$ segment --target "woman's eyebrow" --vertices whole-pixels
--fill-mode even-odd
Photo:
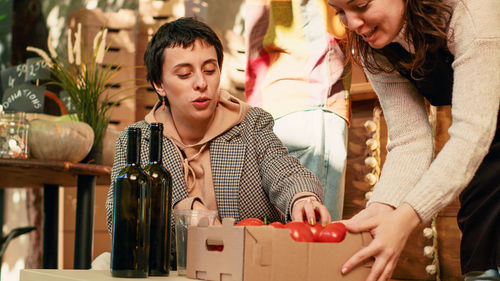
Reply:
[[[203,64],[204,65],[211,63],[217,63],[217,59],[210,59],[206,60]]]
[[[213,58],[212,59],[208,59],[203,63],[215,62],[218,60]]]
[[[189,67],[192,65],[189,63],[180,63],[175,65],[174,64],[173,69],[175,69],[183,67]]]

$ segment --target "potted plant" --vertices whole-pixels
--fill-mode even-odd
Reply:
[[[74,42],[72,40],[73,35],[71,29],[68,29],[68,37],[67,58],[60,58],[51,44],[51,32],[49,32],[48,44],[48,48],[50,55],[40,49],[28,46],[26,50],[34,52],[43,58],[52,74],[52,79],[49,84],[57,85],[68,94],[76,110],[76,119],[90,125],[94,132],[94,144],[89,156],[95,159],[86,159],[83,161],[94,161],[100,164],[100,156],[102,153],[102,144],[110,119],[111,110],[121,102],[126,99],[131,98],[136,93],[118,98],[118,95],[141,86],[135,86],[126,88],[113,92],[109,91],[113,86],[119,84],[113,80],[123,71],[130,69],[130,67],[116,67],[111,64],[107,65],[103,65],[103,59],[109,48],[106,44],[107,28],[98,32],[93,41],[93,48],[90,57],[82,49],[83,45],[81,31],[81,24],[78,24]]]

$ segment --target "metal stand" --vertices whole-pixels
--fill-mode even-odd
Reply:
[[[76,220],[75,239],[74,262],[74,269],[90,269],[91,265],[93,238],[94,203],[96,180],[96,176],[79,175],[77,181],[77,199]]]
[[[59,189],[59,185],[44,185],[44,196],[43,209],[44,213],[43,228],[43,265],[42,265],[44,269],[57,269],[58,261],[58,219]]]

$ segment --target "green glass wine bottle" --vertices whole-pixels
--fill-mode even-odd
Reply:
[[[118,277],[146,278],[148,274],[149,256],[150,207],[150,201],[151,197],[150,188],[150,180],[148,176],[140,166],[140,148],[141,132],[139,128],[129,128],[127,132],[128,136],[126,161],[126,165],[119,173],[115,181],[114,190],[113,221],[111,259],[111,276]]]
[[[144,168],[145,172],[150,176],[151,184],[151,217],[150,240],[152,246],[150,250],[149,263],[149,275],[154,276],[169,276],[170,254],[170,246],[171,242],[170,237],[172,189],[172,179],[171,175],[163,165],[162,158],[163,123],[153,123],[150,125],[149,162]]]

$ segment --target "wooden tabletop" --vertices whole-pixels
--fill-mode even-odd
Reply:
[[[76,186],[78,175],[93,175],[97,176],[97,185],[109,185],[110,181],[111,167],[109,166],[58,161],[46,161],[30,159],[0,159],[0,188],[13,187],[43,187],[44,184],[51,184],[65,186]]]
[[[73,280],[77,281],[80,280],[111,281],[136,280],[146,280],[153,279],[151,280],[178,281],[194,280],[182,276],[178,276],[176,272],[171,272],[168,277],[148,277],[147,279],[119,278],[112,277],[109,270],[61,270],[39,269],[25,269],[20,271],[20,281],[60,281]]]

